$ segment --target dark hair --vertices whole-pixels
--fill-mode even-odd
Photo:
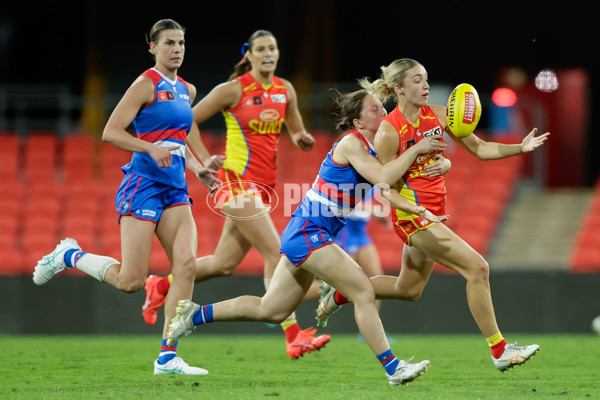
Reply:
[[[369,95],[368,91],[363,89],[348,93],[342,94],[336,89],[329,89],[333,94],[333,104],[330,110],[335,120],[335,126],[337,130],[346,132],[354,127],[353,120],[361,118],[361,113],[363,109],[363,102],[365,97]]]
[[[270,36],[274,38],[276,37],[269,31],[265,30],[257,30],[251,35],[246,43],[242,47],[243,52],[241,61],[237,63],[234,67],[234,72],[229,76],[228,80],[232,80],[246,73],[252,69],[251,64],[246,56],[248,52],[252,52],[253,44],[255,40],[259,38],[265,36]]]
[[[185,29],[182,25],[175,21],[171,19],[163,19],[156,22],[152,27],[150,31],[149,35],[146,36],[146,41],[148,45],[152,42],[158,43],[161,34],[164,30],[168,30],[173,29],[182,30],[185,34]]]

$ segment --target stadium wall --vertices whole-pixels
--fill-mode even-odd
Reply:
[[[161,330],[163,319],[161,312],[156,327],[146,327],[140,313],[145,297],[144,291],[133,294],[125,294],[87,277],[58,277],[44,286],[36,287],[29,276],[0,277],[0,334],[156,334]],[[576,274],[559,271],[531,272],[495,272],[491,278],[492,290],[498,322],[503,332],[548,333],[572,332],[577,333],[590,332],[591,319],[600,314],[600,274]],[[458,275],[434,274],[421,299],[415,302],[383,301],[381,313],[385,328],[390,333],[479,333],[469,311],[465,294],[465,281]],[[234,276],[226,278],[215,279],[195,287],[194,300],[201,304],[218,301],[244,294],[260,295],[264,291],[262,277],[248,276]],[[201,328],[207,333],[280,333],[279,328],[262,323],[216,323]],[[346,306],[333,317],[326,331],[330,333],[357,333],[351,305]],[[308,301],[301,304],[297,314],[302,327],[312,326],[317,301]]]

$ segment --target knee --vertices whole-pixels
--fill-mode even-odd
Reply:
[[[231,260],[226,257],[222,258],[212,255],[210,256],[202,257],[197,260],[200,269],[211,276],[225,276],[223,277],[231,276],[234,272],[239,264]]]
[[[126,282],[121,283],[120,287],[119,288],[120,290],[126,293],[135,293],[137,292],[143,288],[145,283],[145,279],[143,277],[141,278],[135,278],[130,280]]]
[[[480,256],[473,264],[471,271],[471,279],[482,282],[489,282],[489,265],[484,258]]]
[[[238,265],[239,264],[225,263],[217,267],[218,274],[225,277],[228,277],[232,275],[233,275]]]
[[[172,268],[172,273],[175,278],[187,281],[189,280],[193,281],[195,279],[196,263],[196,259],[192,256],[183,259],[177,260],[174,264]]]
[[[348,297],[352,303],[356,304],[365,303],[374,303],[376,299],[375,291],[372,285],[365,285],[365,287],[359,289],[352,295]]]
[[[266,323],[275,324],[280,324],[284,322],[290,314],[286,315],[283,313],[274,313],[272,314],[267,316],[266,315],[264,319]]]
[[[419,287],[417,288],[412,288],[402,289],[398,291],[399,297],[397,297],[401,300],[408,301],[416,301],[420,299],[422,295],[423,289],[423,287]]]

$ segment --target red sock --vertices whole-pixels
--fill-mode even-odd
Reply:
[[[291,325],[287,326],[284,327],[284,333],[286,337],[286,342],[290,343],[293,342],[300,331],[301,330],[297,322],[293,322]],[[284,325],[286,324],[281,324]]]
[[[337,305],[341,305],[349,303],[349,300],[343,295],[338,291],[336,289],[336,291],[334,294],[334,300]]]
[[[504,339],[495,345],[491,346],[491,349],[493,357],[497,359],[503,354],[506,344],[507,344],[505,340]]]
[[[166,296],[168,292],[170,287],[170,283],[167,275],[166,277],[161,277],[158,281],[156,286],[157,290],[161,295]]]

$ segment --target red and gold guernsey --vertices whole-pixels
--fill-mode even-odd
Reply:
[[[422,174],[422,169],[427,165],[435,162],[434,155],[443,151],[437,151],[419,155],[404,175],[398,185],[400,189],[400,194],[413,204],[424,206],[435,215],[445,215],[446,197],[445,180],[443,176],[433,177],[428,177]],[[434,112],[428,105],[421,108],[418,121],[414,124],[408,122],[397,107],[384,119],[394,126],[398,133],[399,139],[399,147],[398,156],[425,137],[437,136],[443,138],[444,128],[437,118]],[[392,219],[395,225],[402,221],[407,221],[415,219],[415,215],[398,210],[392,213]]]
[[[227,131],[226,148],[226,158],[223,168],[234,172],[238,179],[256,181],[272,187],[275,183],[277,162],[277,148],[280,132],[284,123],[287,104],[287,91],[282,81],[274,75],[271,85],[264,85],[256,81],[249,72],[237,78],[242,86],[242,96],[238,103],[231,109],[223,112],[225,119]]]

